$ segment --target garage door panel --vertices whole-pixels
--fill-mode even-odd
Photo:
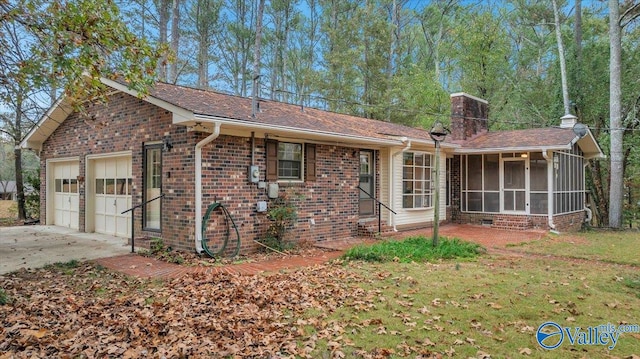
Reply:
[[[75,229],[79,229],[79,194],[78,196],[79,187],[77,178],[79,174],[79,161],[71,161],[67,162],[53,163],[53,179],[54,183],[53,188],[53,213],[54,225],[62,226]]]
[[[125,237],[129,235],[130,235],[129,225],[130,223],[130,219],[125,217],[116,217],[116,225],[117,231],[116,235]]]
[[[127,237],[130,233],[130,212],[124,215],[120,214],[131,207],[131,157],[115,157],[113,158],[104,158],[95,160],[94,166],[95,170],[95,174],[94,178],[97,184],[95,194],[95,232]]]

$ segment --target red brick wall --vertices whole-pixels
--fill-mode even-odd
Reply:
[[[142,231],[142,210],[136,210],[135,226],[136,236],[161,237],[165,244],[175,249],[194,251],[195,227],[194,147],[196,143],[206,137],[207,133],[187,132],[186,127],[171,125],[172,113],[125,94],[112,95],[108,105],[87,105],[86,116],[73,113],[68,117],[44,144],[42,154],[41,221],[46,221],[46,159],[76,156],[80,158],[80,175],[89,178],[85,172],[86,155],[126,151],[132,151],[132,201],[134,205],[142,202],[142,188],[144,143],[170,138],[173,146],[171,150],[163,153],[163,191],[166,195],[162,204],[162,233]],[[280,184],[280,194],[287,192],[294,195],[294,202],[298,208],[298,221],[291,233],[291,239],[317,241],[354,236],[357,231],[358,212],[359,154],[357,149],[316,144],[317,158],[317,180],[313,182]],[[256,212],[256,202],[267,199],[266,190],[249,183],[247,175],[251,159],[251,138],[222,135],[217,139],[203,148],[203,215],[210,203],[218,201],[227,207],[235,221],[242,239],[242,252],[250,252],[260,247],[253,240],[263,238],[269,223],[265,213]],[[207,234],[214,245],[222,241],[228,227],[220,211],[214,211]],[[261,167],[261,179],[265,179],[265,148],[263,139],[256,139],[255,164]],[[80,231],[85,231],[85,184],[80,185]],[[230,241],[235,239],[232,227]]]
[[[497,228],[520,230],[521,229],[537,228],[542,229],[549,229],[548,222],[548,217],[545,215],[526,215],[504,214],[480,213],[460,213],[459,219],[455,222],[459,223],[482,224],[484,220],[488,220],[493,221],[492,227]],[[561,232],[570,232],[579,231],[582,227],[583,220],[585,215],[581,210],[580,212],[558,215],[553,217],[554,224],[557,230]]]
[[[301,183],[279,183],[279,194],[290,197],[298,212],[298,220],[286,239],[301,241],[319,241],[349,237],[357,233],[358,210],[359,154],[357,150],[336,146],[316,145],[317,165],[317,180]],[[242,252],[254,251],[261,246],[253,241],[264,238],[270,221],[265,213],[257,213],[256,208],[257,201],[269,201],[266,189],[259,189],[256,184],[250,184],[247,178],[248,168],[251,163],[251,139],[247,138],[222,135],[203,149],[203,215],[209,203],[220,202],[227,207],[238,227],[242,241]],[[224,239],[227,223],[219,210],[212,214],[206,235],[210,240],[210,246],[218,249]],[[266,164],[264,139],[255,139],[255,165],[260,166],[261,180],[265,180],[265,168]],[[233,230],[231,240],[235,239]]]
[[[142,210],[136,210],[135,226],[136,236],[150,236],[164,238],[176,247],[187,248],[190,239],[193,244],[193,167],[194,134],[187,132],[185,127],[171,125],[172,113],[128,95],[120,93],[111,96],[108,105],[92,104],[87,105],[85,115],[71,114],[44,143],[41,155],[41,222],[46,222],[46,159],[79,156],[80,161],[79,174],[87,179],[86,168],[86,155],[103,154],[128,150],[132,152],[132,204],[137,204],[142,202],[142,162],[144,143],[162,140],[165,136],[171,138],[174,148],[169,152],[163,153],[163,189],[166,194],[163,204],[163,214],[162,233],[142,232]],[[79,190],[80,204],[79,223],[80,231],[85,231],[85,192],[86,184],[82,183]],[[175,185],[182,186],[179,190]],[[184,229],[189,228],[191,233]]]
[[[553,218],[554,224],[557,230],[561,232],[570,232],[577,231],[581,229],[585,218],[585,211],[578,211],[580,212],[568,213],[570,214],[555,215]]]

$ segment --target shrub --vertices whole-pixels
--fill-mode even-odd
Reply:
[[[287,242],[287,234],[294,226],[298,218],[297,208],[294,203],[294,199],[298,197],[290,192],[285,192],[283,195],[271,201],[269,208],[267,212],[267,217],[270,221],[266,234],[260,242],[267,246],[280,251],[292,248],[293,244]]]
[[[31,218],[35,219],[39,218],[40,214],[40,170],[39,168],[35,171],[26,173],[25,184],[31,189],[27,190],[25,188],[25,210],[27,218]]]

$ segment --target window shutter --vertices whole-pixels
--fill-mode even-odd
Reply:
[[[316,181],[316,175],[317,177],[316,168],[316,144],[306,144],[305,149],[305,181]]]
[[[266,142],[266,179],[269,181],[274,181],[278,179],[278,141],[268,140]]]

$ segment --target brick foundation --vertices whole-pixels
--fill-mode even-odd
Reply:
[[[460,212],[454,222],[461,224],[468,224],[485,225],[494,228],[516,230],[539,229],[549,229],[548,216],[544,215],[524,215],[508,214],[482,213]],[[561,232],[571,232],[580,230],[582,227],[582,221],[584,218],[584,211],[559,215],[553,217],[555,229]]]

